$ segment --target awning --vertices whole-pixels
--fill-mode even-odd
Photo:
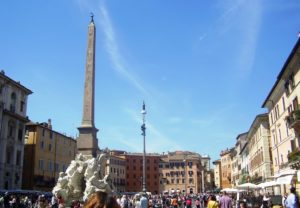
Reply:
[[[286,170],[282,170],[278,173],[273,176],[276,178],[277,178],[288,175],[292,175],[296,174],[297,171],[292,169],[284,169]]]
[[[294,175],[286,175],[284,176],[278,177],[276,181],[278,184],[291,184],[292,179]]]
[[[281,185],[275,181],[269,181],[267,182],[266,182],[258,184],[259,187],[262,188],[270,187],[278,185]]]

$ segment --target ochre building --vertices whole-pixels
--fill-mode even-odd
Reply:
[[[51,120],[49,119],[48,123],[36,123],[30,122],[26,124],[26,135],[25,146],[24,161],[23,178],[24,178],[22,186],[23,189],[51,191],[55,184],[58,178],[59,172],[65,172],[72,159],[74,159],[77,152],[76,140],[52,129]]]

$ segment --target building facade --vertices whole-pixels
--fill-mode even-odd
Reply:
[[[219,159],[220,160],[213,161],[214,169],[214,180],[215,186],[218,190],[219,189],[222,187],[221,174],[222,170],[221,172],[221,160]]]
[[[125,153],[124,155],[126,162],[126,191],[131,192],[138,192],[142,191],[143,171],[143,154],[141,153]],[[159,192],[159,163],[160,155],[158,154],[146,154],[146,188],[147,192],[151,192],[153,194],[158,194]]]
[[[124,192],[126,191],[125,187],[126,183],[126,162],[125,157],[114,155],[113,152],[109,152],[111,153],[107,162],[107,168],[106,173],[109,174],[114,186],[115,190],[117,193]]]
[[[250,181],[249,170],[249,148],[248,141],[246,141],[246,143],[242,146],[240,154],[241,164],[241,170],[239,178],[239,184],[242,184]]]
[[[51,191],[55,184],[58,178],[60,172],[65,172],[65,171],[72,160],[74,160],[77,152],[76,140],[72,138],[53,130],[51,124],[51,120],[49,119],[48,123],[36,123],[30,122],[26,124],[26,134],[25,147],[24,162],[23,177],[27,179],[23,181],[22,186],[23,189],[38,190]]]
[[[239,185],[241,175],[241,161],[242,163],[241,156],[241,152],[242,148],[247,141],[247,136],[248,132],[240,134],[236,137],[236,143],[234,148],[232,152],[231,167],[231,183],[232,187]]]
[[[295,170],[291,169],[289,165],[294,160],[299,160],[300,150],[299,152],[300,128],[300,113],[299,109],[300,85],[300,67],[299,63],[300,59],[299,52],[300,54],[300,38],[298,40],[284,64],[282,69],[277,77],[277,79],[262,106],[263,107],[268,109],[268,114],[270,126],[271,142],[271,148],[273,164],[274,177],[283,184],[288,185],[294,183],[292,179],[295,174]],[[283,187],[281,189],[281,193],[287,190]]]
[[[221,179],[222,189],[225,188],[230,188],[232,187],[231,182],[231,167],[232,159],[231,161],[233,151],[234,149],[232,148],[230,149],[228,149],[221,151],[220,155],[221,159]]]
[[[5,75],[4,71],[0,71],[0,127],[0,180],[0,189],[20,189],[22,182],[23,159],[24,153],[25,123],[28,122],[27,113],[28,96],[33,92],[24,86]]]
[[[160,193],[164,192],[168,192],[170,193],[174,192],[187,193],[201,193],[203,188],[202,184],[202,180],[205,180],[204,175],[202,176],[202,172],[205,168],[202,166],[201,159],[201,154],[185,151],[174,151],[162,156],[159,165],[159,182],[160,186],[159,187]],[[209,168],[209,164],[206,164],[208,168]]]
[[[256,183],[256,184],[264,182],[272,176],[272,160],[270,152],[270,139],[269,122],[267,114],[261,114],[257,115],[250,128],[247,137],[249,144],[249,174],[252,183]]]

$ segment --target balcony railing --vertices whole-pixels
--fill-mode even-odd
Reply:
[[[288,154],[288,159],[289,163],[297,161],[300,161],[300,148],[298,148]]]
[[[287,123],[289,128],[295,128],[293,129],[299,132],[300,132],[300,109],[298,109],[293,111],[292,111],[289,116],[286,117]]]
[[[292,169],[296,169],[299,170],[300,168],[300,149],[299,147],[293,151],[292,152],[288,154],[288,159],[289,165]]]

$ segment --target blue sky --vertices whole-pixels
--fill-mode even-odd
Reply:
[[[40,1],[26,0],[28,1],[0,1],[0,8],[0,58],[0,69],[4,69],[7,75],[23,84],[34,92],[29,98],[28,113],[31,120],[41,123],[51,117],[54,130],[74,136],[78,134],[77,128],[81,122],[85,63],[86,59],[87,31],[91,10],[95,15],[97,33],[96,60],[96,109],[95,116],[100,148],[120,149],[132,152],[142,152],[141,119],[141,110],[143,99],[146,103],[147,113],[147,152],[164,152],[176,150],[188,150],[210,155],[213,159],[217,159],[221,150],[234,145],[236,136],[248,130],[256,115],[267,112],[261,106],[297,39],[300,28],[300,2],[296,0],[213,0],[191,1],[167,0],[111,1],[62,0]]]

